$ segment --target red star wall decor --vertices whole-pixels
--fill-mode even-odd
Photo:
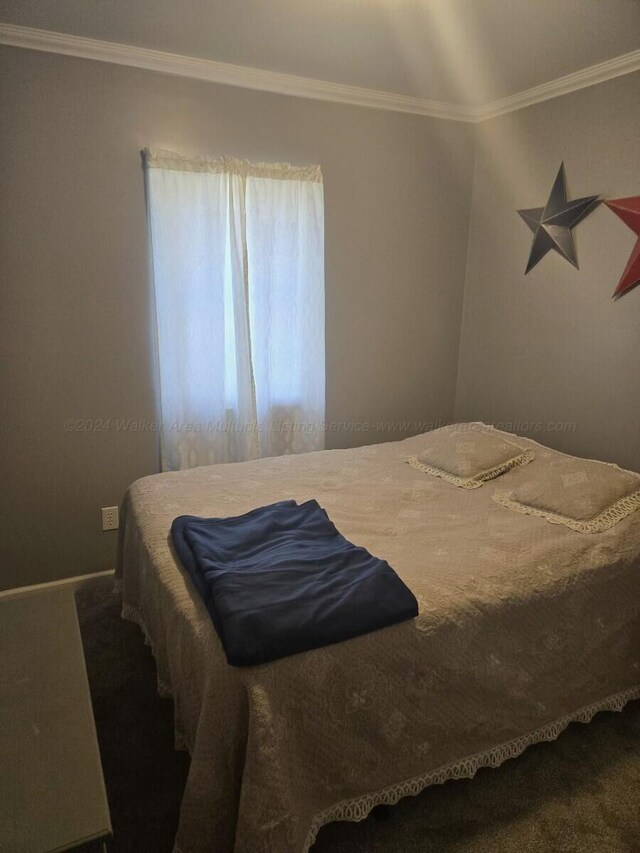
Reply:
[[[640,196],[605,201],[605,203],[638,237],[626,267],[613,295],[614,298],[618,297],[640,283]]]

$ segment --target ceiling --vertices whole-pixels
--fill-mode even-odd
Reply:
[[[640,0],[0,0],[0,22],[20,25],[152,49],[414,97],[472,107],[498,100],[640,48]]]

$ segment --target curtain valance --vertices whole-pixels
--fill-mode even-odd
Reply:
[[[268,178],[282,180],[308,181],[315,183],[322,183],[322,174],[320,166],[313,165],[300,167],[286,163],[256,163],[232,157],[222,156],[215,158],[210,158],[201,156],[189,157],[177,154],[167,150],[159,149],[155,150],[145,149],[144,154],[146,167],[152,169],[164,169],[176,171],[221,174],[232,174],[244,177]]]

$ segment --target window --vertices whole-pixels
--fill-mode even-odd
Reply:
[[[325,392],[323,184],[319,167],[299,168],[282,164],[253,164],[233,159],[189,159],[165,152],[146,152],[145,156],[153,270],[157,376],[162,468],[168,470],[322,448]]]

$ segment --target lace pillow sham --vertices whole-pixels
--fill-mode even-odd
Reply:
[[[544,518],[550,523],[563,525],[572,530],[583,533],[598,533],[609,529],[640,507],[640,476],[607,463],[581,459],[563,457],[532,469],[532,476],[510,493],[500,493],[493,496],[493,500],[510,509],[522,513]]]
[[[425,436],[425,449],[417,456],[408,457],[405,461],[416,469],[442,479],[463,489],[475,489],[481,487],[483,483],[496,477],[517,466],[524,465],[534,459],[534,452],[530,449],[523,448],[507,440],[499,433],[484,425],[472,424],[460,424],[450,427],[444,427]]]

